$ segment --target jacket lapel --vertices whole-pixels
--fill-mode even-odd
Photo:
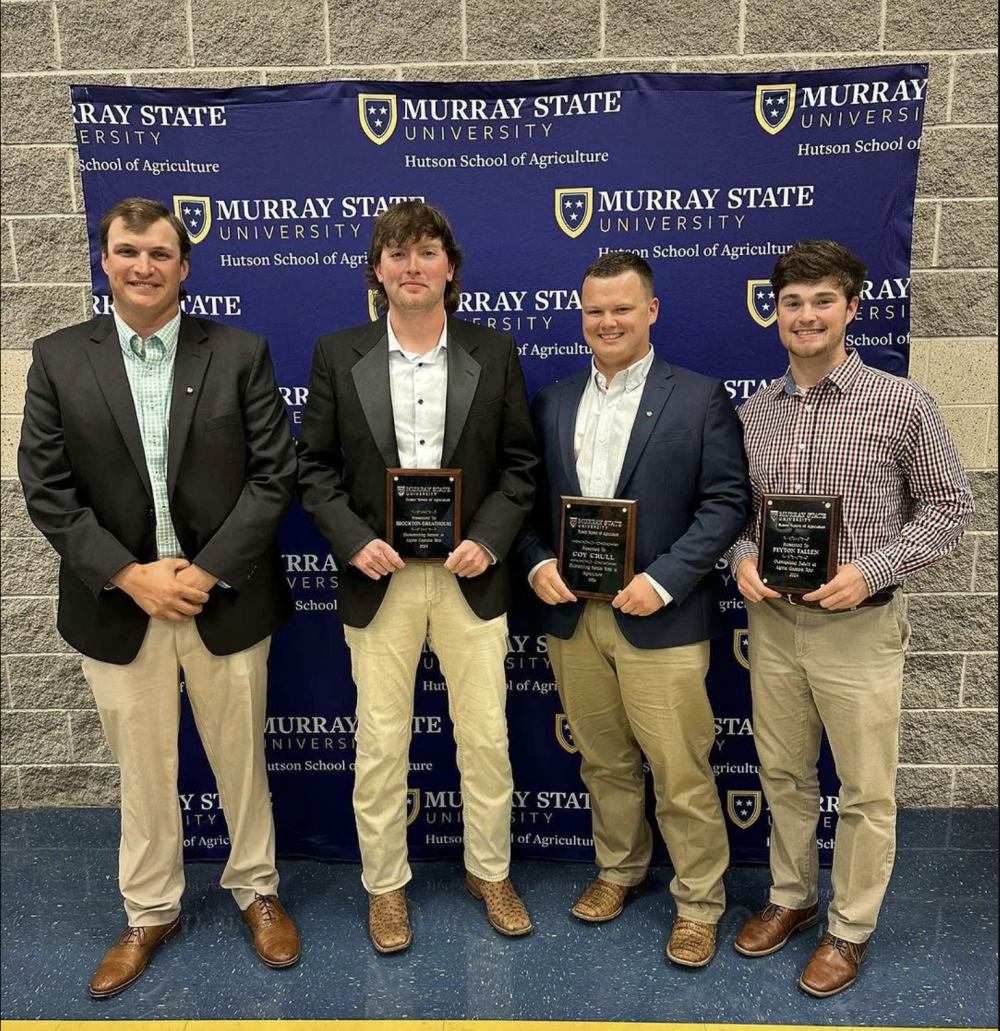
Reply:
[[[567,481],[570,485],[571,495],[580,496],[581,490],[577,470],[574,443],[575,439],[577,415],[583,394],[592,373],[592,364],[588,361],[587,367],[579,372],[567,378],[560,393],[557,415],[559,449]]]
[[[647,376],[638,410],[628,445],[621,473],[615,493],[618,497],[631,476],[642,453],[675,386],[673,380],[674,376],[671,366],[666,362],[656,358]]]
[[[472,356],[477,347],[468,341],[464,325],[461,320],[449,317],[447,321],[447,336],[448,362],[446,412],[442,460],[443,467],[448,467],[465,426],[482,371],[481,364]]]
[[[113,316],[108,316],[98,320],[91,337],[88,352],[98,383],[120,432],[146,492],[151,501],[153,496],[141,435],[132,394]]]
[[[383,316],[354,346],[356,351],[363,356],[354,364],[351,373],[365,417],[377,447],[387,467],[392,468],[399,466],[398,450],[393,417],[389,373],[388,339]]]
[[[206,334],[196,319],[182,314],[176,353],[169,421],[169,437],[167,471],[168,496],[172,497],[181,460],[191,427],[204,379],[212,353]]]

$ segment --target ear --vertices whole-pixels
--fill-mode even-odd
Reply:
[[[449,283],[454,279],[455,268],[453,264],[449,264],[448,272],[446,278]]]
[[[190,264],[187,258],[181,260],[180,267],[180,281],[183,282],[187,279],[190,269]]]
[[[850,323],[854,318],[858,309],[860,301],[860,297],[856,296],[852,298],[847,307],[846,314],[846,323]]]
[[[101,266],[106,275],[108,274],[108,255],[106,250],[102,250],[101,255]]]
[[[384,279],[381,270],[381,262],[375,263],[372,267],[377,279],[380,283],[384,283]]]
[[[657,320],[659,309],[659,299],[655,297],[650,301],[648,310],[649,312],[649,321],[650,325],[654,324]]]

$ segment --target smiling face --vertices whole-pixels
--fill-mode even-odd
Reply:
[[[177,232],[166,219],[160,219],[141,231],[129,230],[120,216],[109,226],[107,251],[102,254],[101,262],[108,279],[116,311],[128,326],[145,338],[164,326],[177,313],[180,287],[189,273],[189,262],[182,257]]]
[[[397,313],[428,314],[439,308],[443,314],[445,289],[454,276],[454,268],[440,239],[425,236],[408,244],[394,244],[383,248],[379,262],[374,265],[374,272],[384,288],[389,301],[390,311]]]
[[[846,359],[845,341],[847,324],[852,320],[858,308],[859,298],[855,297],[848,301],[842,288],[832,277],[813,283],[791,283],[783,287],[779,292],[777,325],[781,342],[789,353],[792,364],[801,366],[834,368]]]
[[[623,370],[645,356],[650,346],[649,334],[650,326],[656,322],[658,311],[658,300],[652,296],[636,272],[628,271],[612,277],[587,276],[581,290],[583,332],[584,338],[592,351],[597,369],[610,381],[616,373]]]

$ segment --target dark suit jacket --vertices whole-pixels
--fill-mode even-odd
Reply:
[[[369,541],[387,536],[385,469],[400,466],[391,402],[386,319],[321,337],[316,345],[299,443],[299,484],[303,504],[330,545],[341,571],[338,613],[348,626],[366,627],[374,617],[388,588],[389,576],[373,581],[349,564],[349,558]],[[511,588],[506,556],[533,502],[537,450],[532,431],[524,382],[514,338],[449,316],[447,323],[448,372],[443,467],[462,468],[461,534],[486,546],[499,560],[478,577],[458,580],[466,600],[480,619],[494,618],[508,610]]]
[[[131,390],[113,316],[102,316],[35,342],[17,463],[31,519],[61,556],[58,627],[65,640],[87,656],[120,665],[133,661],[141,646],[150,619],[123,590],[104,590],[111,577],[126,564],[157,559],[153,496]],[[276,386],[266,340],[232,327],[182,314],[170,410],[167,479],[172,521],[186,557],[230,586],[214,588],[196,624],[208,650],[227,655],[248,648],[279,628],[291,614],[291,601],[274,538],[294,491],[295,461],[288,420]]]
[[[637,500],[636,573],[647,572],[672,596],[672,603],[647,617],[630,616],[615,610],[617,622],[627,640],[639,648],[661,648],[698,642],[722,633],[712,569],[747,521],[750,495],[740,424],[722,383],[655,358],[644,387],[615,497]],[[574,455],[574,436],[578,406],[592,370],[588,368],[540,391],[532,405],[532,418],[543,453],[544,469],[533,516],[517,545],[527,570],[554,556],[559,531],[560,497],[581,495]],[[564,640],[572,637],[583,608],[583,601],[542,607],[546,632]]]

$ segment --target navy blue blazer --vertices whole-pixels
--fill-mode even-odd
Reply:
[[[636,573],[647,572],[673,596],[671,604],[643,618],[614,611],[622,633],[633,646],[649,649],[684,645],[722,634],[713,568],[746,523],[750,510],[750,489],[740,423],[722,382],[655,359],[648,375],[615,496],[637,501]],[[544,460],[532,516],[519,538],[518,549],[526,570],[556,554],[561,496],[581,496],[574,455],[574,436],[578,406],[592,369],[590,364],[580,372],[540,390],[532,405],[532,419]],[[584,607],[582,602],[542,606],[545,632],[563,640],[572,636]]]

